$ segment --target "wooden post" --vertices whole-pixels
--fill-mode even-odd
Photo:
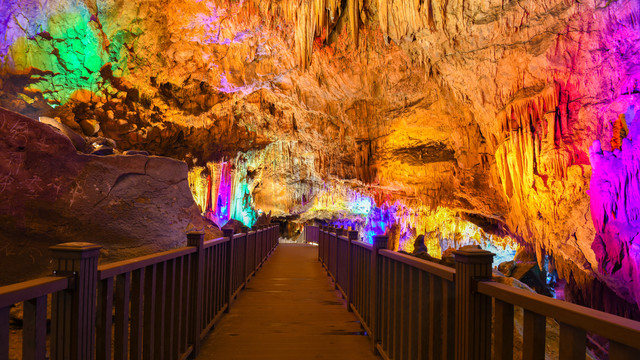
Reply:
[[[456,271],[455,307],[456,311],[455,360],[490,359],[491,355],[491,329],[492,307],[491,298],[480,294],[476,292],[476,281],[490,280],[492,275],[492,262],[494,254],[488,251],[472,247],[464,247],[454,252]]]
[[[356,241],[358,237],[358,231],[349,231],[348,234],[347,262],[347,287],[346,291],[347,295],[347,310],[352,313],[352,309],[350,305],[352,299],[353,293],[354,283],[353,274],[352,251],[352,241]]]
[[[234,228],[229,228],[227,229],[223,229],[224,236],[228,238],[229,242],[227,247],[226,260],[226,270],[225,287],[227,299],[227,306],[225,312],[226,314],[230,311],[234,290],[232,285],[233,281],[233,262],[234,240]]]
[[[191,295],[189,301],[190,310],[189,313],[188,344],[192,344],[193,348],[190,358],[194,360],[199,353],[201,345],[201,341],[200,334],[202,330],[203,299],[204,277],[204,233],[200,232],[191,232],[187,234],[187,245],[196,247],[196,251],[193,255],[191,274]]]
[[[51,359],[89,360],[94,359],[96,314],[96,293],[98,278],[97,270],[100,246],[84,242],[73,242],[60,244],[50,247],[55,263],[54,275],[61,276],[71,276],[73,283],[70,289],[60,292],[54,293],[52,298],[51,349]]]
[[[388,249],[388,236],[382,235],[374,235],[371,254],[371,280],[370,309],[371,313],[370,316],[371,320],[370,329],[372,331],[371,338],[373,345],[373,352],[377,354],[376,345],[381,339],[380,335],[381,332],[379,328],[380,300],[381,299],[380,295],[381,291],[387,289],[381,289],[379,285],[379,281],[381,277],[380,268],[378,260],[378,254],[380,250]]]

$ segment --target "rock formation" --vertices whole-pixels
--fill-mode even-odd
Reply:
[[[190,229],[206,230],[208,239],[221,236],[221,232],[205,222],[192,198],[187,181],[187,167],[185,163],[174,159],[152,156],[97,156],[78,153],[68,138],[50,126],[0,108],[0,192],[2,199],[0,206],[0,259],[3,269],[0,281],[2,285],[43,275],[48,271],[50,255],[47,247],[63,242],[90,242],[103,245],[100,261],[109,262],[157,252],[186,245],[185,232]]]
[[[82,135],[113,138],[121,150],[138,149],[187,161],[192,170],[190,182],[202,211],[210,210],[213,216],[254,221],[253,208],[275,216],[298,215],[303,219],[341,216],[368,221],[359,209],[364,196],[385,214],[400,213],[403,220],[382,222],[398,224],[398,248],[403,246],[402,230],[411,229],[411,240],[428,229],[442,208],[454,224],[487,224],[513,241],[534,250],[540,267],[552,262],[561,277],[586,289],[594,282],[604,282],[629,303],[640,304],[637,252],[634,207],[618,203],[639,183],[628,160],[623,171],[612,165],[621,156],[633,159],[631,145],[625,145],[625,123],[631,135],[633,118],[626,115],[638,102],[640,8],[636,0],[404,1],[395,0],[303,1],[156,0],[141,2],[54,0],[48,2],[8,0],[0,20],[0,105],[27,115],[55,118]],[[228,192],[220,183],[224,171],[230,183]],[[323,194],[339,194],[327,201]]]

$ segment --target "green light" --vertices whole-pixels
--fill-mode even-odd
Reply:
[[[32,75],[28,89],[41,92],[43,96],[52,106],[61,105],[67,102],[77,90],[85,89],[97,93],[110,85],[105,83],[99,71],[105,64],[112,62],[112,67],[120,69],[119,74],[126,68],[126,55],[122,57],[123,49],[123,44],[129,37],[118,33],[108,53],[103,46],[103,35],[95,22],[91,20],[90,14],[84,9],[80,9],[76,12],[70,12],[53,15],[48,19],[46,27],[43,31],[47,31],[50,37],[37,36],[31,39],[26,37],[19,38],[11,47],[9,51],[15,71],[27,73],[38,68],[38,75]]]

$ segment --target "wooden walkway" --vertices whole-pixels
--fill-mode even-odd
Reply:
[[[310,245],[290,244],[280,244],[273,254],[232,305],[230,313],[225,316],[204,341],[201,351],[197,359],[365,359],[377,359],[372,350],[372,345],[354,316],[346,310],[346,304],[332,284],[318,260],[318,248]]]

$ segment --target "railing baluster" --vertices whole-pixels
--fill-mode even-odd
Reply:
[[[216,282],[217,267],[220,265],[217,256],[217,252],[218,244],[207,249],[208,256],[206,261],[207,267],[206,276],[206,283],[205,290],[207,294],[205,302],[205,311],[203,323],[203,328],[206,328],[215,315],[217,306],[219,285]]]
[[[429,357],[430,341],[431,337],[429,333],[430,327],[430,308],[431,306],[428,300],[429,298],[430,281],[431,275],[423,271],[419,271],[418,287],[419,311],[418,317],[419,325],[419,340],[418,347],[419,345],[418,353],[420,359],[428,359]]]
[[[10,306],[0,308],[0,360],[9,360],[9,340],[10,330],[9,326],[10,316]]]
[[[143,358],[146,360],[152,360],[156,358],[155,354],[155,342],[161,341],[154,336],[156,324],[155,321],[155,302],[157,269],[157,265],[153,264],[145,268],[145,278],[144,283],[145,287],[144,292],[144,310],[143,347]]]
[[[636,360],[640,359],[640,349],[635,349],[623,344],[618,343],[611,340],[609,350],[609,360]]]
[[[404,322],[403,323],[405,308],[405,304],[403,297],[405,293],[405,286],[406,286],[404,274],[404,265],[396,261],[393,262],[396,263],[396,301],[395,306],[396,310],[394,315],[395,321],[394,337],[395,359],[403,359],[402,339]]]
[[[402,305],[401,308],[402,313],[400,322],[402,326],[400,335],[401,341],[400,345],[402,353],[401,355],[401,359],[414,360],[411,359],[409,354],[410,350],[411,326],[411,322],[412,314],[410,313],[411,309],[411,291],[413,286],[412,281],[412,268],[401,263],[402,271],[402,278],[401,282],[403,289],[401,296]]]
[[[373,313],[372,309],[374,300],[371,296],[374,288],[373,287],[374,282],[370,280],[375,276],[374,273],[373,262],[371,261],[372,253],[375,250],[373,249],[364,252],[364,256],[363,263],[365,269],[363,283],[365,291],[363,295],[365,314],[365,318],[370,329],[372,333],[373,331],[373,324],[374,320],[372,319]],[[373,333],[371,338],[373,339]]]
[[[173,315],[174,313],[174,335],[172,339],[173,344],[172,348],[171,359],[179,358],[182,353],[182,330],[183,308],[184,308],[183,303],[184,267],[184,257],[179,257],[175,259],[174,282],[175,294]]]
[[[46,326],[47,304],[47,296],[45,295],[24,302],[23,314],[23,360],[30,359],[45,359],[46,353]]]
[[[411,360],[415,359],[419,359],[418,355],[419,347],[419,300],[419,270],[413,267],[409,267],[409,272],[408,279],[409,285],[408,289],[409,307],[407,311],[408,317],[407,329],[408,345],[407,344],[408,353],[407,358]]]
[[[203,250],[205,254],[204,262],[204,283],[202,291],[203,293],[203,307],[201,328],[197,330],[199,334],[208,324],[211,317],[211,308],[213,301],[212,299],[215,297],[215,289],[213,286],[212,273],[213,265],[213,256],[215,247],[210,247]]]
[[[559,356],[560,360],[581,360],[585,359],[586,351],[586,331],[582,329],[574,327],[568,324],[560,323],[559,344]]]
[[[430,326],[429,330],[430,340],[429,342],[430,346],[430,359],[440,359],[442,356],[442,310],[442,280],[440,277],[429,274],[429,312]]]
[[[156,323],[155,328],[155,348],[154,352],[158,358],[162,359],[164,355],[163,351],[165,339],[166,316],[165,315],[165,293],[166,289],[167,267],[165,262],[157,263],[156,286],[156,292],[154,297],[155,301],[155,319]]]
[[[210,314],[205,325],[209,325],[209,324],[216,316],[221,306],[221,296],[224,285],[221,281],[220,270],[223,265],[221,261],[221,253],[222,245],[218,243],[213,249],[212,263],[211,272],[211,285],[214,290],[215,288],[213,300],[210,307]]]
[[[166,268],[166,286],[164,295],[165,299],[164,317],[165,321],[164,338],[163,337],[165,359],[170,359],[173,355],[174,337],[175,323],[174,325],[175,287],[175,259],[167,261],[165,264]]]
[[[504,360],[513,359],[513,345],[514,311],[513,305],[497,299],[495,299],[495,314],[494,337],[494,358],[497,360]]]
[[[217,305],[214,313],[212,319],[217,316],[226,303],[226,296],[225,291],[227,286],[227,282],[225,278],[226,258],[226,243],[224,244],[220,244],[217,250],[217,264],[216,273],[214,277],[214,281],[216,282],[216,286],[218,290],[217,294]]]
[[[109,277],[101,281],[98,285],[98,296],[96,332],[97,332],[96,347],[96,356],[98,360],[111,360],[112,338],[112,320],[113,298],[113,278]]]
[[[383,290],[380,295],[380,320],[378,326],[380,330],[379,333],[380,334],[379,339],[383,348],[386,353],[390,352],[391,347],[389,339],[391,338],[391,308],[393,292],[391,291],[393,282],[393,273],[391,269],[391,263],[390,259],[383,257],[381,260],[381,270],[380,268],[381,279],[380,283]]]
[[[144,318],[143,316],[144,302],[145,275],[144,268],[132,271],[131,303],[131,331],[130,350],[129,355],[131,360],[142,360],[142,354]]]
[[[189,330],[192,325],[190,318],[190,313],[191,301],[194,291],[191,286],[192,278],[192,257],[188,255],[184,257],[183,264],[183,269],[182,298],[182,304],[181,308],[182,316],[181,326],[182,330],[181,341],[180,354],[184,354],[189,346]]]
[[[398,277],[399,273],[398,268],[399,263],[388,258],[390,265],[389,267],[390,271],[390,281],[391,281],[389,289],[390,294],[389,313],[389,322],[388,324],[389,336],[387,340],[389,345],[388,355],[394,359],[398,359],[397,348],[397,342],[398,318],[397,314],[399,299],[400,286]],[[387,259],[386,257],[382,259]]]
[[[442,317],[443,317],[442,324],[443,329],[442,333],[443,353],[443,359],[455,359],[455,283],[442,279],[442,291],[443,297],[442,302],[443,306]]]
[[[127,359],[128,350],[129,310],[130,288],[130,272],[125,273],[117,276],[116,280],[115,303],[115,312],[114,359]]]
[[[522,360],[543,360],[545,357],[545,335],[546,321],[545,317],[525,309],[524,311],[523,332],[523,349]]]

